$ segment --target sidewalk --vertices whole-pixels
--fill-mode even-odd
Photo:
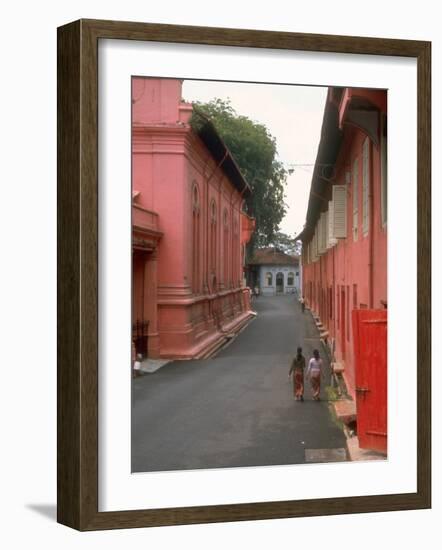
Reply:
[[[169,359],[157,359],[145,358],[141,363],[141,367],[140,369],[141,373],[145,374],[146,373],[150,374],[155,372],[167,364],[172,361]]]

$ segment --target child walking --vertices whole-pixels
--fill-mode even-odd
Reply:
[[[291,366],[289,372],[289,377],[293,372],[293,386],[295,399],[299,401],[304,401],[303,392],[304,394],[304,371],[306,363],[303,355],[302,354],[302,348],[298,346],[296,357],[292,361]]]

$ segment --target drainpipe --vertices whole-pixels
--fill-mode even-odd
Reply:
[[[373,175],[374,171],[373,161],[374,157],[373,152],[373,143],[369,149],[370,159],[369,158],[370,165],[369,191],[369,259],[368,263],[369,285],[369,309],[373,309],[374,305],[374,199],[373,195],[374,181]]]
[[[323,255],[321,255],[319,262],[320,271],[319,284],[320,289],[319,302],[318,308],[320,313],[319,314],[320,320],[322,323],[323,319],[323,302],[322,298],[323,292]]]
[[[335,359],[334,354],[334,350],[336,347],[336,343],[335,345],[336,340],[337,330],[337,307],[336,290],[336,286],[335,263],[335,256],[336,244],[333,248],[333,287],[332,305],[334,305],[333,312],[334,337],[333,354],[333,360]]]

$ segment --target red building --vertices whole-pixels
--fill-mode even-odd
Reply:
[[[303,266],[303,296],[314,315],[319,318],[323,333],[334,355],[336,371],[342,372],[349,392],[358,404],[358,414],[377,416],[376,427],[372,432],[377,433],[381,442],[370,444],[373,448],[386,448],[386,371],[387,243],[387,91],[347,88],[330,88],[328,92],[319,147],[313,174],[305,226],[298,238],[303,242],[302,262]],[[369,326],[383,329],[379,334],[362,332],[361,325],[364,329]]]
[[[227,337],[239,329],[251,316],[248,291],[243,284],[244,249],[254,229],[254,221],[243,212],[244,199],[251,191],[229,151],[210,120],[195,112],[192,105],[183,101],[181,95],[182,81],[170,79],[133,78],[132,84],[133,256],[133,332],[137,351],[151,357],[188,358],[204,357],[223,343]]]

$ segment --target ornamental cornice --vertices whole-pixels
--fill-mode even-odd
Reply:
[[[133,144],[149,142],[149,143],[153,140],[158,140],[168,142],[174,138],[181,143],[185,136],[191,132],[191,128],[186,125],[158,125],[134,124],[132,127],[132,140]]]
[[[183,155],[197,172],[214,188],[221,191],[225,198],[231,203],[235,203],[240,200],[239,192],[223,171],[201,140],[188,125],[159,125],[135,124],[132,129],[132,151],[134,155],[140,154],[159,155],[163,154],[170,155]]]
[[[163,235],[163,232],[144,226],[134,224],[132,227],[133,239],[135,242],[135,238],[148,239],[156,245]]]

